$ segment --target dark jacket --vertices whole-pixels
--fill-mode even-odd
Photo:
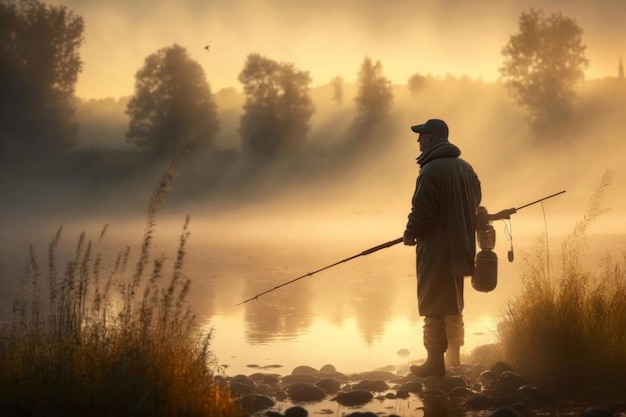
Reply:
[[[444,315],[461,313],[463,308],[463,276],[469,276],[473,274],[476,249],[475,228],[475,218],[476,210],[481,200],[481,187],[479,179],[470,164],[459,157],[461,153],[458,147],[446,141],[434,144],[417,158],[420,168],[405,235],[419,239],[416,248],[416,260],[418,283],[418,307],[421,315]]]

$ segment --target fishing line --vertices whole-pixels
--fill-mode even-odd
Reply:
[[[548,235],[547,218],[545,212],[545,208],[542,200],[541,204],[544,221],[544,225],[546,240],[546,251],[547,267],[548,277],[551,281],[550,262],[549,242]]]

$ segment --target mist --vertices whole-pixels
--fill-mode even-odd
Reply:
[[[500,76],[497,69],[501,62],[501,50],[510,35],[516,32],[518,15],[532,7],[551,13],[561,13],[574,19],[583,27],[590,63],[587,75],[591,80],[613,75],[620,56],[626,54],[626,31],[621,19],[626,13],[626,5],[618,1],[582,1],[556,0],[546,1],[516,0],[471,2],[462,0],[395,1],[390,2],[350,0],[346,1],[269,1],[237,0],[225,2],[172,1],[144,2],[67,0],[52,2],[66,5],[85,18],[87,40],[81,51],[86,65],[77,85],[77,94],[84,98],[120,97],[132,94],[135,72],[147,56],[162,47],[177,43],[189,49],[192,58],[201,63],[214,90],[239,86],[237,77],[247,53],[256,52],[280,61],[291,62],[310,71],[315,86],[325,85],[332,77],[339,75],[349,82],[355,82],[355,70],[365,55],[383,61],[388,78],[401,85],[416,71],[436,76],[455,75],[494,81]],[[210,53],[203,49],[206,44],[211,44]]]

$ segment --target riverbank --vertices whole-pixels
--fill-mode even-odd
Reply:
[[[532,384],[503,362],[497,362],[488,368],[478,362],[448,369],[447,376],[422,378],[412,375],[408,370],[408,366],[390,370],[377,370],[354,374],[344,374],[331,365],[316,369],[309,366],[299,366],[286,375],[274,374],[270,368],[246,375],[241,374],[231,377],[218,377],[221,383],[230,390],[248,416],[299,416],[316,415],[339,416],[397,416],[401,417],[424,416],[537,416],[541,415],[560,416],[626,416],[626,397],[621,397],[617,394],[587,386],[584,380],[572,381],[543,381],[539,384]]]

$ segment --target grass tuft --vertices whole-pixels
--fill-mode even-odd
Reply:
[[[153,258],[151,245],[156,226],[156,214],[163,203],[183,154],[179,154],[169,166],[150,201],[147,224],[134,270],[128,271],[131,249],[127,247],[120,251],[110,266],[105,267],[103,255],[96,249],[105,237],[107,226],[103,228],[97,240],[92,242],[83,232],[79,237],[73,257],[66,265],[62,274],[57,253],[63,231],[60,227],[48,247],[47,271],[43,272],[32,245],[22,281],[22,293],[14,305],[14,321],[0,329],[0,408],[3,416],[235,416],[241,413],[229,392],[215,381],[214,373],[219,367],[210,350],[211,332],[202,334],[186,301],[191,282],[183,272],[186,246],[189,235],[189,217],[185,220],[174,264],[170,270],[163,256]],[[43,282],[47,282],[47,291],[42,291]]]
[[[521,293],[508,303],[499,332],[503,355],[506,361],[515,366],[523,374],[533,381],[547,380],[564,389],[582,388],[586,389],[597,388],[626,391],[623,387],[621,375],[626,374],[626,355],[624,330],[626,326],[626,257],[606,256],[602,261],[602,267],[595,274],[587,270],[583,261],[587,245],[586,236],[590,225],[607,211],[601,204],[602,197],[612,180],[609,171],[603,176],[591,199],[582,220],[578,222],[562,244],[560,268],[557,276],[553,278],[548,274],[546,238],[540,238],[532,250],[523,257]]]

